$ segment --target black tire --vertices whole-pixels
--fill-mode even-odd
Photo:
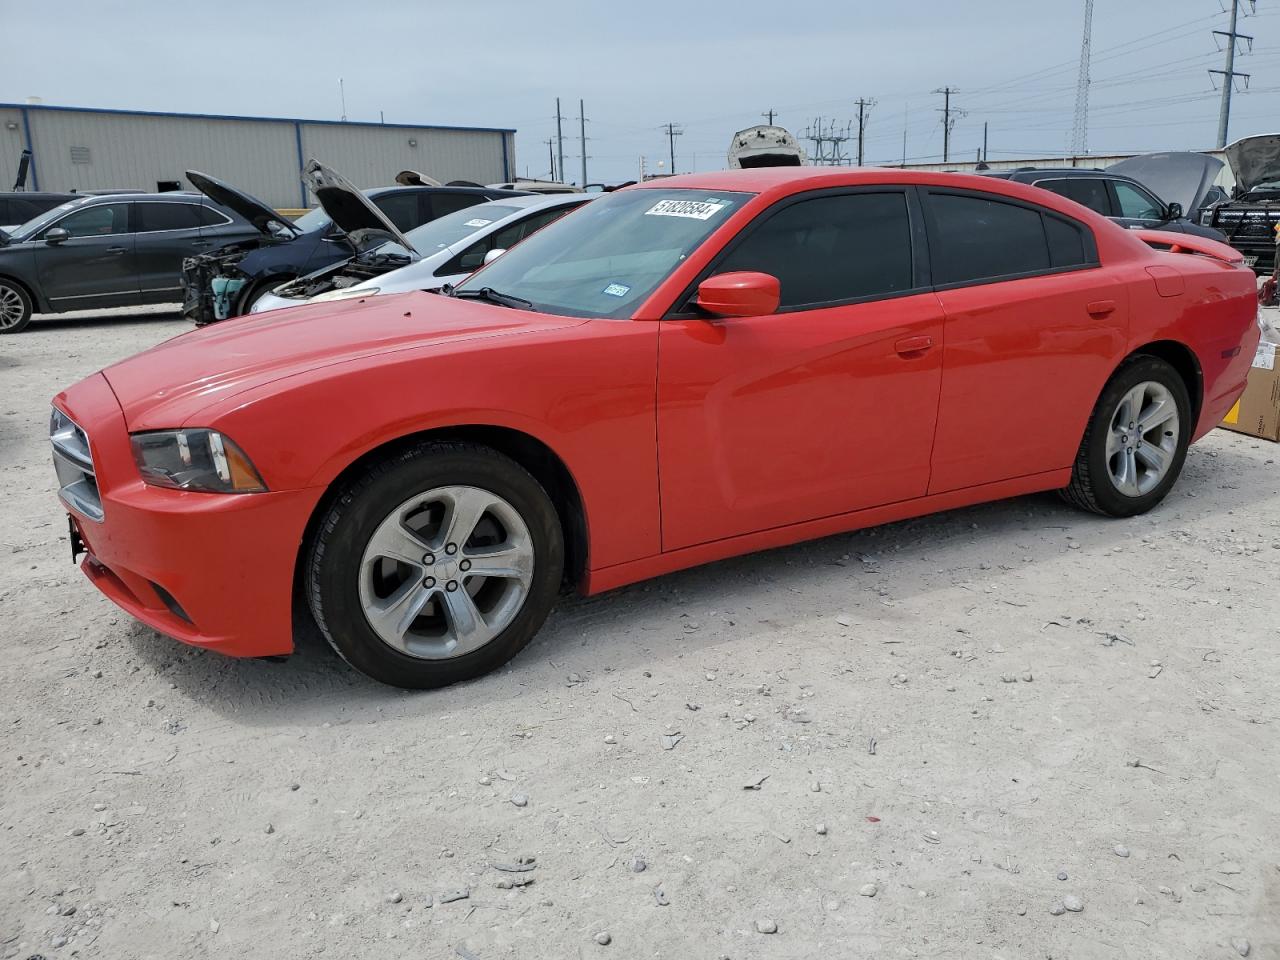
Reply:
[[[531,640],[546,619],[558,595],[564,562],[562,529],[553,503],[538,482],[516,462],[490,448],[468,442],[421,442],[379,462],[340,489],[330,503],[307,550],[304,587],[316,622],[333,649],[352,666],[380,682],[409,689],[437,688],[484,675],[510,660]],[[358,588],[362,556],[372,534],[394,508],[417,494],[447,485],[476,486],[498,495],[519,513],[533,542],[534,568],[525,601],[508,626],[485,645],[469,653],[449,659],[426,660],[401,652],[382,640],[366,619]]]
[[[33,303],[27,291],[19,284],[6,278],[0,277],[0,335],[17,333],[22,331],[30,324],[33,313]]]
[[[239,303],[237,316],[248,315],[256,302],[265,294],[279,286],[290,282],[296,278],[290,275],[278,275],[259,281],[250,287],[247,293],[242,296]]]
[[[1145,513],[1162,501],[1177,480],[1183,465],[1194,425],[1187,387],[1178,372],[1164,360],[1148,355],[1137,355],[1126,362],[1113,376],[1101,393],[1087,427],[1076,457],[1070,485],[1059,492],[1068,503],[1085,510],[1112,517],[1128,517]],[[1166,471],[1155,486],[1141,495],[1128,495],[1118,488],[1109,468],[1106,446],[1113,419],[1125,394],[1147,381],[1162,385],[1173,397],[1178,414],[1179,426],[1176,446]]]

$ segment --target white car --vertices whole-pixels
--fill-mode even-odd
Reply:
[[[404,234],[405,243],[392,241],[340,263],[286,283],[261,296],[251,308],[254,314],[306,303],[417,290],[435,290],[460,281],[500,253],[575,208],[593,200],[598,194],[578,194],[515,196],[473,206],[422,225]]]

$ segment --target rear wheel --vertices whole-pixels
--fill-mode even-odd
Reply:
[[[407,688],[438,687],[482,675],[506,662],[528,643],[547,617],[557,595],[563,567],[563,541],[558,517],[549,498],[537,481],[515,462],[493,450],[473,444],[436,442],[419,444],[375,466],[341,491],[325,516],[311,547],[307,568],[308,600],[322,632],[340,655],[359,670],[383,682]]]
[[[1162,500],[1174,484],[1183,466],[1193,424],[1188,390],[1179,374],[1166,362],[1156,357],[1138,356],[1118,370],[1101,394],[1078,452],[1070,485],[1062,492],[1065,500],[1088,511],[1124,518],[1146,512]]]
[[[0,278],[0,334],[18,333],[30,324],[33,311],[33,305],[30,297],[20,285],[5,278]]]

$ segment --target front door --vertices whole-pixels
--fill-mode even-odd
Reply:
[[[658,425],[663,550],[670,550],[924,495],[927,487],[941,376],[943,317],[937,297],[925,287],[926,268],[913,255],[922,226],[913,193],[882,188],[803,195],[764,212],[713,264],[708,274],[745,270],[763,271],[780,279],[782,298],[779,311],[770,316],[718,319],[678,313],[661,323],[659,346]]]
[[[133,235],[130,231],[130,202],[96,204],[79,208],[51,224],[40,237],[30,241],[42,289],[55,310],[61,311],[136,303],[138,287]],[[43,239],[50,229],[62,228],[70,234],[68,239],[51,243]]]

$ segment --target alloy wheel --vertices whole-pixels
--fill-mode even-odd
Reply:
[[[1180,426],[1177,404],[1171,392],[1162,384],[1154,381],[1145,381],[1135,386],[1122,397],[1111,419],[1106,446],[1107,465],[1114,488],[1125,496],[1139,497],[1148,493],[1162,481],[1174,460],[1178,449]]]
[[[382,641],[401,653],[421,659],[438,660],[463,656],[488,644],[512,623],[527,599],[534,571],[534,545],[525,521],[511,504],[493,492],[472,486],[446,486],[427,491],[400,504],[379,524],[366,545],[359,569],[359,597],[367,622]]]
[[[26,311],[25,304],[21,295],[17,290],[6,284],[0,284],[0,330],[9,329],[18,325],[24,319]]]

